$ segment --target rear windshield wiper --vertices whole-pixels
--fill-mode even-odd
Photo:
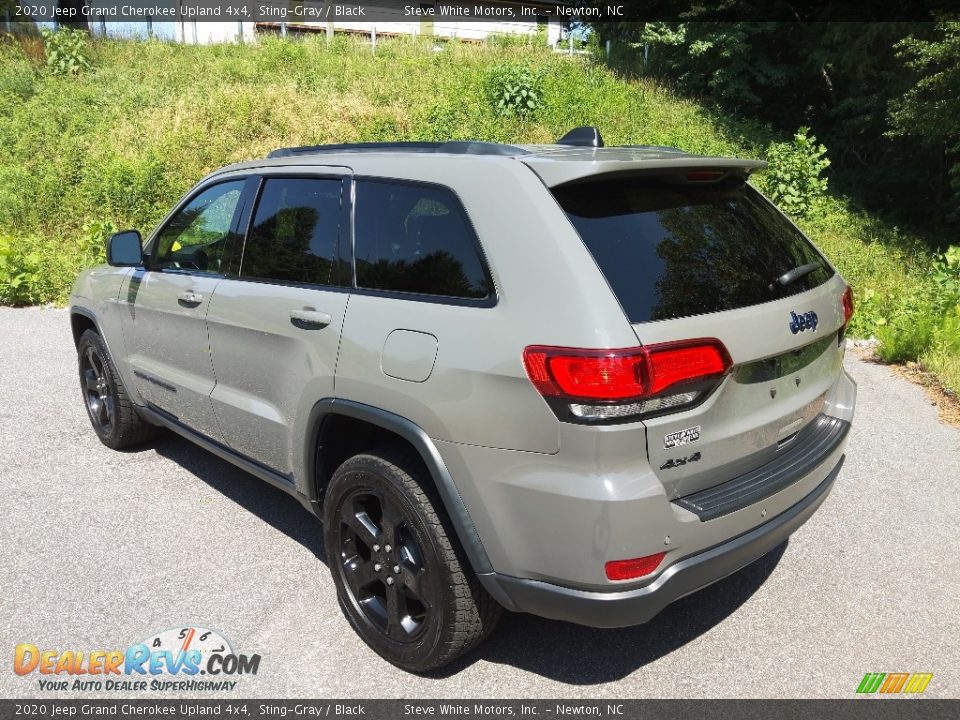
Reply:
[[[769,291],[775,291],[778,286],[785,287],[821,268],[822,264],[818,262],[812,262],[792,269],[775,279],[769,286]]]

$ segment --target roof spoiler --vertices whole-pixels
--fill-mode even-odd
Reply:
[[[689,155],[673,152],[660,152],[658,156],[646,156],[638,155],[634,158],[597,155],[589,159],[572,160],[558,159],[550,154],[525,156],[519,159],[532,169],[549,188],[580,182],[606,181],[621,178],[657,177],[674,176],[684,184],[708,184],[735,177],[745,180],[752,172],[765,168],[767,164],[763,161],[734,158]]]
[[[592,126],[582,126],[573,129],[557,140],[556,144],[572,146],[600,148],[604,147],[604,142],[598,129]]]

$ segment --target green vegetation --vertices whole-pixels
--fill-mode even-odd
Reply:
[[[792,143],[772,143],[767,150],[766,156],[769,166],[765,179],[769,197],[785,212],[795,218],[807,216],[815,206],[827,189],[827,179],[821,175],[831,162],[825,157],[827,150],[822,144],[817,145],[815,137],[808,136],[808,128],[800,128],[794,136]]]
[[[519,63],[498,64],[492,68],[487,77],[487,95],[496,112],[503,116],[533,116],[542,105],[542,78],[540,73],[534,73],[527,65]]]
[[[514,42],[479,45],[451,42],[438,52],[415,38],[381,41],[374,56],[363,41],[338,36],[329,47],[322,37],[297,40],[262,39],[256,46],[194,46],[149,42],[89,42],[82,50],[90,65],[78,74],[53,73],[36,41],[0,40],[0,301],[12,304],[63,303],[77,270],[102,259],[103,239],[112,229],[134,227],[148,232],[183,193],[206,173],[226,163],[260,156],[283,145],[378,140],[482,139],[507,142],[549,142],[578,124],[598,125],[609,144],[670,144],[696,153],[767,157],[778,162],[775,171],[754,180],[765,192],[777,194],[793,183],[803,200],[801,224],[852,283],[859,306],[850,332],[861,337],[879,335],[890,358],[917,359],[960,391],[960,317],[955,253],[937,262],[923,241],[895,226],[855,211],[845,199],[823,195],[820,146],[804,133],[795,138],[678,96],[654,79],[627,80],[602,65]],[[491,78],[503,67],[523,68],[538,80],[535,113],[502,113],[490,96]]]
[[[86,33],[81,30],[77,30],[66,28],[56,31],[49,28],[42,28],[40,32],[44,40],[45,52],[47,66],[52,73],[63,75],[77,74],[90,66],[87,50]]]
[[[949,188],[948,219],[960,223],[960,23],[939,23],[932,39],[924,39],[911,34],[897,44],[898,56],[905,61],[905,66],[916,73],[917,79],[913,86],[900,98],[893,99],[890,106],[891,136],[910,138],[945,156]]]
[[[596,28],[601,33],[616,34],[618,50],[612,60],[625,69],[663,79],[702,101],[715,103],[733,113],[769,124],[783,133],[792,133],[799,125],[808,126],[832,153],[831,183],[868,210],[926,229],[936,238],[951,231],[949,226],[960,221],[960,22],[813,22],[819,11],[797,7],[796,22],[702,22],[717,11],[707,3],[690,2],[683,22]],[[733,16],[756,14],[757,0],[724,0],[724,12]]]

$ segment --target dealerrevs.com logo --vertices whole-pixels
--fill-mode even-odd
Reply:
[[[18,644],[14,651],[14,673],[24,677],[35,677],[41,691],[117,691],[121,692],[160,691],[233,691],[238,683],[237,676],[258,674],[261,657],[258,653],[250,655],[236,653],[230,641],[219,632],[198,626],[181,626],[156,633],[121,650],[89,649],[43,649],[31,643]]]

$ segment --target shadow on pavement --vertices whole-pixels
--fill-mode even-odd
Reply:
[[[703,590],[676,602],[647,624],[622,629],[595,629],[523,614],[505,613],[497,631],[475,651],[430,676],[439,679],[450,677],[479,660],[511,666],[561,682],[578,685],[590,685],[615,681],[676,650],[712,629],[733,613],[759,589],[777,566],[788,545],[784,542],[764,557],[735,574]],[[152,447],[158,454],[175,462],[231,500],[304,546],[325,563],[321,523],[290,496],[181,438],[171,434],[155,442]],[[331,607],[329,612],[339,612],[339,608]]]
[[[443,670],[435,677],[448,677],[479,659],[510,666],[560,682],[578,685],[594,685],[618,680],[678,649],[710,630],[731,615],[759,589],[777,566],[787,547],[786,541],[765,556],[742,570],[701,591],[677,601],[645,625],[616,629],[596,629],[522,614],[506,613],[494,634],[474,652]]]
[[[152,443],[152,449],[158,454],[176,463],[223,495],[296,541],[312,552],[322,562],[326,562],[321,522],[307,511],[297,500],[280,490],[172,433],[165,433],[162,437]]]

